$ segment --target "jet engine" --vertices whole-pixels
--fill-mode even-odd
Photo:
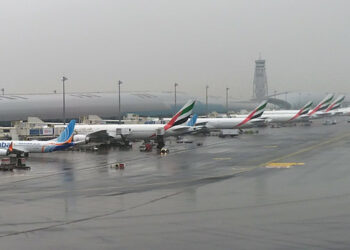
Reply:
[[[88,135],[78,134],[73,136],[73,141],[76,142],[85,142],[87,144],[90,140],[89,136]]]
[[[6,149],[0,149],[0,156],[5,156],[9,155],[9,151]]]

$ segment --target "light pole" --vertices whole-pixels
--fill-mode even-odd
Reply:
[[[229,112],[228,105],[228,95],[229,89],[230,88],[226,87],[226,103],[227,117]]]
[[[121,124],[121,100],[120,91],[120,87],[122,83],[123,82],[119,80],[118,83],[118,93],[119,99],[118,97],[119,105],[119,124]]]
[[[66,124],[65,111],[65,81],[69,79],[68,78],[64,76],[62,77],[63,89],[63,121],[64,125]]]
[[[206,86],[206,114],[208,117],[208,90],[209,86],[207,84]]]
[[[3,88],[0,90],[2,91],[2,95],[4,95],[5,91],[5,89]]]
[[[175,93],[174,91],[175,99],[175,112],[177,112],[177,89],[178,83],[174,83],[174,87]]]

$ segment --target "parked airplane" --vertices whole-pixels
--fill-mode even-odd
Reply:
[[[340,95],[331,103],[327,106],[325,110],[315,112],[315,114],[310,117],[313,119],[321,118],[326,117],[328,117],[336,115],[342,115],[342,112],[337,110],[340,108],[342,102],[344,101],[345,97],[344,95]]]
[[[325,112],[325,116],[332,116],[337,115],[341,115],[344,113],[340,110],[339,109],[340,107],[345,98],[345,95],[340,95],[334,100],[324,112]]]
[[[257,108],[255,109],[245,117],[220,118],[198,118],[196,124],[196,126],[200,126],[204,129],[210,130],[217,129],[223,129],[246,128],[254,126],[254,119],[261,117],[267,104],[267,101],[263,101],[263,102],[259,104]],[[260,120],[257,121],[261,122]]]
[[[322,114],[324,112],[320,112],[326,110],[330,105],[331,102],[334,97],[334,94],[330,94],[326,96],[314,109],[309,112],[308,116],[314,118],[318,118],[323,117]]]
[[[266,119],[267,122],[272,123],[283,123],[292,122],[303,121],[307,120],[307,117],[305,117],[309,112],[311,108],[313,102],[309,101],[299,110],[290,110],[280,111],[282,110],[274,111],[265,111],[261,117],[262,119]]]
[[[346,116],[350,116],[350,107],[343,107],[345,108],[340,108],[336,110],[337,114]]]
[[[313,109],[308,113],[309,116],[313,115],[318,112],[324,110],[325,110],[329,107],[332,100],[334,96],[333,94],[329,94]],[[292,113],[296,114],[299,110],[275,110],[271,111],[265,111],[263,115],[274,114],[292,114]]]
[[[23,154],[27,157],[29,153],[44,153],[62,150],[80,143],[79,141],[73,143],[73,135],[75,124],[75,120],[71,120],[59,137],[55,139],[47,141],[0,141],[0,156],[5,156],[11,154],[15,154],[19,156]]]
[[[188,124],[182,125],[174,126],[167,130],[165,133],[166,136],[178,136],[186,134],[195,133],[199,128],[195,126],[198,116],[197,114],[194,114],[191,118],[187,123]]]
[[[345,98],[345,95],[340,95],[331,103],[323,113],[321,112],[319,112],[318,116],[321,117],[325,116],[344,115],[349,115],[350,109],[349,107],[341,108],[340,107]]]
[[[174,133],[178,130],[177,133],[180,134],[182,130],[186,131],[188,127],[185,128],[181,127],[177,128],[178,125],[185,123],[192,114],[195,101],[190,100],[177,112],[167,124],[107,124],[87,125],[79,124],[81,125],[76,125],[75,130],[77,134],[74,136],[74,140],[83,140],[88,141],[91,139],[114,138],[112,139],[123,141],[127,143],[130,141],[144,140],[157,139],[159,148],[164,147],[164,137]]]

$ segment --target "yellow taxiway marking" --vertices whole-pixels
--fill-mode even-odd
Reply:
[[[232,158],[231,157],[228,157],[224,158],[213,158],[213,160],[221,161],[226,160],[232,160]]]
[[[293,166],[300,166],[304,165],[304,163],[292,162],[279,162],[281,163],[275,162],[271,162],[269,163],[264,167],[269,168],[289,168]]]
[[[350,133],[346,133],[348,134],[343,134],[339,136],[323,141],[317,144],[312,145],[299,150],[283,156],[273,159],[265,163],[258,165],[261,167],[263,167],[269,164],[269,163],[276,162],[304,153],[311,151],[315,149],[320,148],[323,146],[337,142],[348,137],[350,137]]]
[[[279,146],[275,145],[268,145],[264,146],[264,148],[277,148]]]

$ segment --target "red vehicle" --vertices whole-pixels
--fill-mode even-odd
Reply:
[[[153,147],[151,143],[145,143],[141,145],[140,146],[139,148],[141,152],[150,152],[152,151],[152,147]]]

